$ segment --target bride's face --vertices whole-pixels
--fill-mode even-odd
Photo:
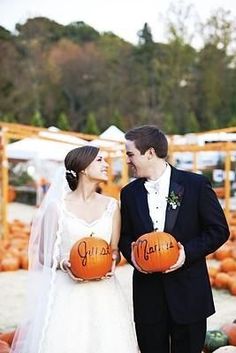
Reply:
[[[94,160],[86,169],[86,175],[91,179],[99,181],[107,181],[108,179],[108,164],[105,160],[104,157],[100,151]]]

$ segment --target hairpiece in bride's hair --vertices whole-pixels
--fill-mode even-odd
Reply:
[[[77,175],[75,171],[71,170],[66,170],[67,175],[68,174],[72,174],[71,175],[76,178]]]

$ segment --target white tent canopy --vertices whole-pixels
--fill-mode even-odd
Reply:
[[[30,137],[7,145],[7,158],[12,159],[28,160],[35,159],[48,160],[63,161],[65,156],[71,149],[88,144],[89,142],[80,138],[57,132],[61,130],[51,126],[47,131],[43,131],[38,134],[43,138]],[[89,143],[95,146],[106,148],[110,148],[118,151],[123,148],[120,142],[125,142],[124,132],[119,129],[116,126],[112,125],[102,133],[98,139],[93,140]]]
[[[116,141],[123,142],[125,141],[124,132],[120,130],[120,129],[113,125],[112,125],[104,131],[100,136],[100,138],[112,140]]]
[[[95,146],[100,147],[106,148],[106,147],[116,151],[117,150],[121,150],[122,148],[122,144],[120,143],[125,141],[124,134],[125,133],[116,127],[117,126],[112,125],[104,131],[99,137],[99,139],[92,140],[90,143]]]
[[[84,145],[88,144],[88,142],[82,139],[72,136],[64,134],[49,132],[44,131],[39,134],[42,138],[26,138],[13,143],[8,144],[6,149],[7,151],[7,158],[12,159],[28,160],[35,159],[46,160],[63,161],[66,155],[71,149]]]

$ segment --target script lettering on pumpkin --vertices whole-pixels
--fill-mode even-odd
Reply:
[[[138,257],[142,256],[146,261],[148,261],[151,254],[157,252],[170,249],[174,247],[172,241],[167,242],[163,244],[160,244],[158,243],[153,246],[148,246],[148,242],[145,238],[145,240],[140,240],[136,242],[135,247],[137,247],[137,255]]]
[[[87,242],[85,241],[81,241],[78,247],[78,255],[81,257],[82,261],[82,265],[86,267],[89,256],[100,255],[106,255],[110,254],[110,248],[108,244],[108,246],[99,248],[94,246],[88,249],[87,246]]]

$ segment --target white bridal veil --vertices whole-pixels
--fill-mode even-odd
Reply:
[[[63,231],[62,203],[64,195],[69,189],[65,176],[65,167],[60,167],[46,195],[33,220],[32,224],[28,255],[29,255],[29,264],[27,293],[25,301],[25,308],[23,311],[23,317],[12,344],[11,353],[42,353],[41,348],[49,319],[54,296],[54,288],[56,272],[60,255],[60,247]]]

